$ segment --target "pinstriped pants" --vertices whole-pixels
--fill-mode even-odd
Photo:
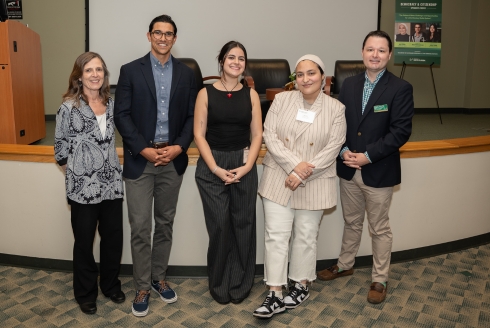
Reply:
[[[256,205],[258,182],[257,169],[255,164],[250,172],[240,179],[239,183],[224,185],[224,182],[210,171],[203,159],[199,158],[196,170],[196,181],[202,200],[206,224],[209,236],[209,244],[207,258],[210,295],[218,302],[226,303],[234,299],[246,298],[252,288],[255,271],[256,249]],[[243,150],[233,151],[221,151],[211,150],[217,165],[224,169],[230,170],[243,165]]]

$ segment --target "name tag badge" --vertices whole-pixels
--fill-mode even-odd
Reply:
[[[298,111],[296,119],[303,122],[309,123],[313,123],[313,122],[315,118],[315,112],[308,111],[303,109],[298,109]]]
[[[247,148],[244,148],[243,159],[243,164],[246,164],[248,159],[249,149],[249,147],[245,147]]]
[[[388,107],[387,104],[383,104],[385,105],[378,105],[374,106],[374,111],[375,113],[382,112],[386,112],[388,111]]]

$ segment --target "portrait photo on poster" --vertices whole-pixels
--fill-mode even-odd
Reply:
[[[442,43],[441,42],[441,35],[442,31],[441,22],[433,22],[431,23],[427,23],[426,26],[426,30],[425,32],[426,36],[425,38],[426,42]]]
[[[412,28],[410,31],[410,42],[424,42],[426,41],[424,32],[423,32],[426,28],[426,23],[425,23],[413,22],[415,23],[411,23]]]
[[[410,29],[410,23],[404,22],[395,22],[395,42],[408,42],[410,37],[409,33]]]

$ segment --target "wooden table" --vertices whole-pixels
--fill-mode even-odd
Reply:
[[[275,95],[281,92],[285,91],[284,88],[267,88],[266,91],[266,99],[270,101],[271,102],[271,104],[275,97]]]

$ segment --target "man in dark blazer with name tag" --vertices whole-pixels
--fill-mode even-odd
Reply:
[[[177,301],[177,295],[166,282],[166,274],[172,241],[173,223],[176,211],[178,196],[184,173],[188,164],[187,150],[193,138],[193,116],[197,90],[195,78],[192,70],[172,56],[170,52],[177,39],[177,27],[169,15],[157,16],[151,23],[146,37],[151,44],[151,51],[143,57],[121,67],[120,74],[115,96],[115,123],[123,139],[124,151],[123,175],[125,180],[129,219],[131,227],[131,246],[133,266],[133,275],[136,292],[136,296],[132,306],[132,311],[135,316],[144,316],[148,313],[150,289],[156,291],[164,302],[171,303]],[[152,217],[151,208],[154,207],[155,228],[151,245]]]
[[[372,240],[373,263],[372,280],[367,300],[371,303],[381,303],[386,297],[389,267],[391,257],[392,237],[388,214],[393,192],[393,187],[401,182],[400,147],[407,142],[411,134],[414,109],[412,87],[409,83],[396,77],[385,69],[392,54],[392,42],[388,34],[382,31],[372,31],[364,39],[362,50],[362,57],[367,72],[346,79],[341,88],[339,99],[346,107],[347,134],[345,142],[337,159],[337,173],[340,179],[340,192],[344,222],[344,228],[341,251],[337,264],[318,273],[318,277],[323,280],[330,280],[353,274],[353,267],[361,239],[364,217],[366,212]]]

